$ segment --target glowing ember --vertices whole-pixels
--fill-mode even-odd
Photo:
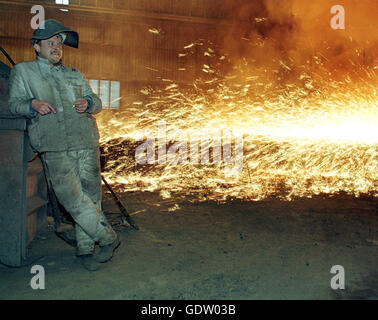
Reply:
[[[148,31],[153,34],[157,35],[160,34],[160,30],[156,28],[150,28]]]

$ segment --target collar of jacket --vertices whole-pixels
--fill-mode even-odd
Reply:
[[[48,60],[48,59],[43,58],[39,56],[37,56],[37,61],[39,65],[41,68],[42,69],[50,71],[51,70],[57,70],[64,69],[64,67],[61,60],[57,63],[53,65],[52,66]]]

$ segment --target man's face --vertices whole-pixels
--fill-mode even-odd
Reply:
[[[62,45],[63,45],[61,36],[57,35],[54,36],[48,39],[42,40],[38,43],[35,43],[33,47],[38,53],[41,58],[44,58],[48,60],[51,64],[55,64],[59,62],[61,60],[63,52]]]

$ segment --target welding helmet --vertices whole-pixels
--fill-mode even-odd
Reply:
[[[62,37],[63,44],[76,48],[78,48],[79,37],[77,32],[65,26],[59,22],[53,19],[49,19],[44,21],[39,28],[34,31],[31,41],[33,46],[36,40],[43,40],[48,39],[58,34]]]

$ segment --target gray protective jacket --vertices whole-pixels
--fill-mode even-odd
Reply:
[[[101,100],[93,93],[82,74],[75,69],[63,65],[51,66],[47,60],[39,57],[35,61],[18,63],[11,71],[9,83],[9,109],[12,114],[26,117],[30,119],[28,129],[31,145],[37,152],[54,151],[64,151],[86,149],[98,147],[99,135],[95,118],[91,115],[100,112],[102,108]],[[57,113],[51,113],[43,116],[31,110],[30,103],[32,99],[44,100],[52,104]],[[92,107],[86,112],[79,114],[73,106],[73,102],[79,97],[92,99]]]

